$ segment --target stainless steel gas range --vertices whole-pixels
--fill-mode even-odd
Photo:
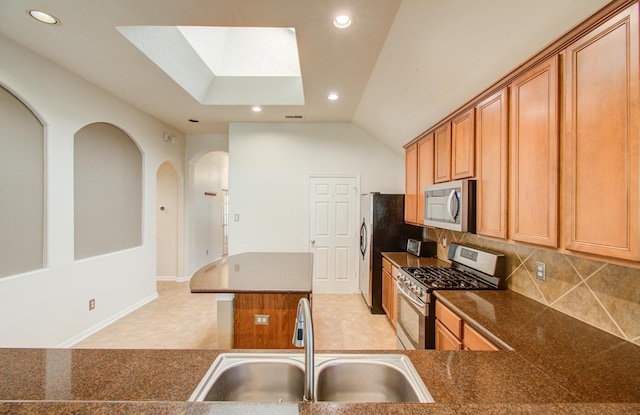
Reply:
[[[451,243],[449,249],[448,258],[451,262],[451,267],[432,266],[422,267],[402,267],[397,282],[398,297],[397,301],[398,307],[397,325],[398,347],[406,349],[433,349],[435,345],[435,302],[432,296],[433,290],[468,290],[505,289],[504,255],[467,246]]]

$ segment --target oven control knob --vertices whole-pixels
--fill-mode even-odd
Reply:
[[[421,297],[423,294],[423,292],[420,288],[416,288],[414,291],[414,293],[416,296]]]

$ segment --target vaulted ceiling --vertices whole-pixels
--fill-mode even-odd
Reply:
[[[184,133],[226,133],[230,122],[353,122],[400,153],[404,144],[442,118],[573,26],[606,4],[608,0],[223,0],[115,0],[103,1],[71,0],[0,0],[0,34],[43,56]],[[263,105],[263,112],[252,112],[250,105],[213,105],[197,100],[115,29],[123,26],[200,26],[293,28],[296,37],[304,97],[303,105]],[[56,16],[61,22],[52,26],[38,23],[26,14],[25,9],[42,9]],[[336,29],[331,22],[337,14],[350,14],[354,20],[347,29]],[[341,97],[334,102],[326,98],[332,91]],[[176,68],[186,64],[176,52]]]

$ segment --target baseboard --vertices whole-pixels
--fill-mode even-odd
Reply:
[[[71,347],[79,342],[92,335],[130,313],[158,298],[158,294],[156,292],[126,308],[106,319],[76,335],[56,346],[58,348],[66,348]]]

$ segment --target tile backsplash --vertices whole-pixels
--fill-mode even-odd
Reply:
[[[572,256],[561,253],[500,241],[485,239],[478,235],[439,229],[427,229],[427,238],[438,241],[438,258],[447,260],[448,242],[454,242],[495,251],[505,254],[508,289],[512,290],[621,338],[640,345],[640,269],[631,268],[604,262]],[[546,281],[536,280],[536,262],[544,262],[546,271]],[[447,238],[447,248],[442,243],[444,238]]]

